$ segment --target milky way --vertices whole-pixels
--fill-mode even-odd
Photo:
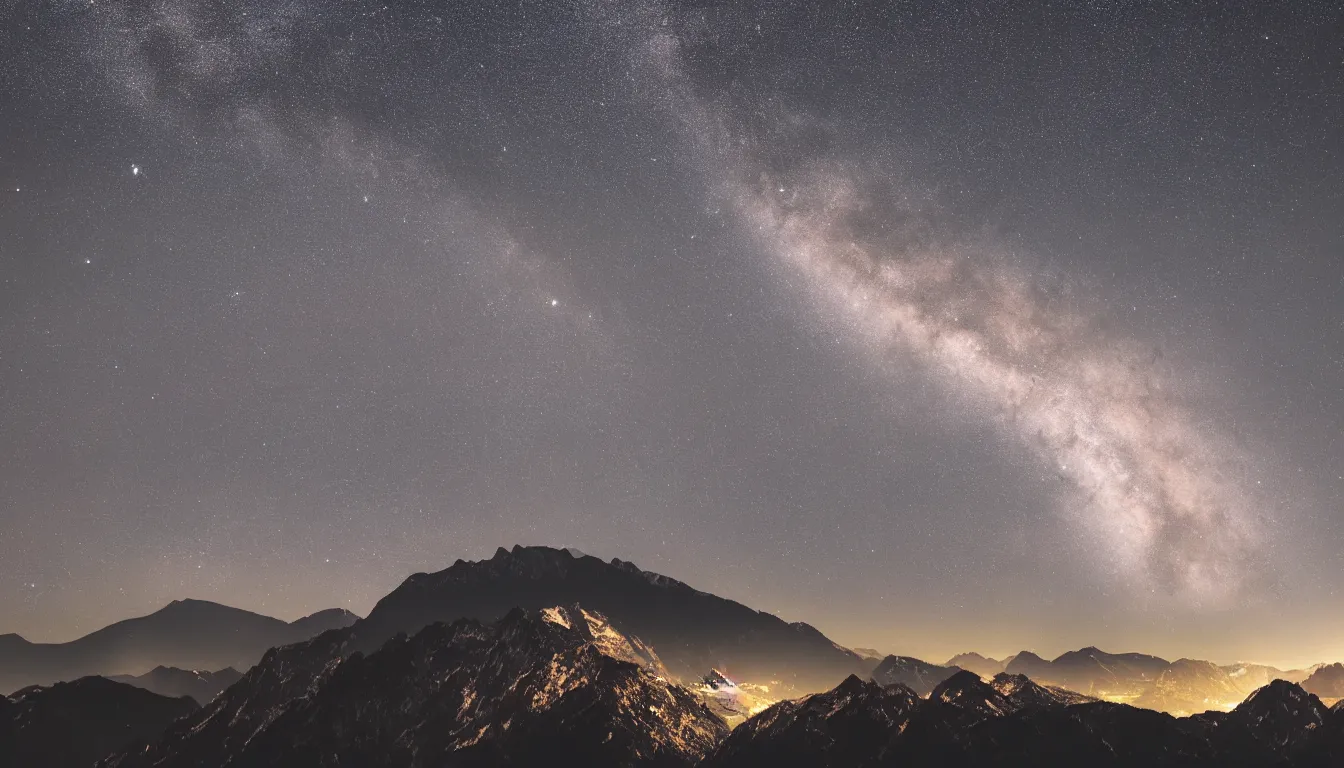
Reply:
[[[1269,622],[1279,607],[1329,617],[1343,548],[1339,307],[1340,108],[1333,6],[1309,1],[1277,14],[1041,2],[1030,9],[972,5],[652,2],[504,3],[101,1],[0,4],[12,45],[0,54],[0,95],[14,117],[0,123],[0,234],[0,611],[0,631],[61,640],[181,597],[212,599],[290,618],[337,604],[362,612],[406,576],[518,543],[559,545],[626,560],[822,629],[841,642],[928,656],[1096,645],[1193,656],[1262,654],[1282,640],[1234,631],[1238,621]],[[1321,618],[1312,637],[1331,637],[1339,622]]]
[[[982,243],[940,243],[919,203],[928,203],[931,194],[872,183],[857,161],[837,170],[825,156],[792,156],[785,164],[763,162],[759,154],[780,155],[776,142],[794,147],[790,134],[826,130],[804,116],[779,113],[775,122],[789,127],[762,139],[732,125],[730,117],[693,97],[676,39],[661,33],[636,46],[635,59],[647,76],[658,79],[661,107],[681,126],[725,199],[768,256],[804,276],[821,312],[844,329],[864,353],[879,361],[900,349],[1003,424],[1071,487],[1058,501],[1061,513],[1087,530],[1088,559],[1131,584],[1197,604],[1224,604],[1243,597],[1265,579],[1263,546],[1245,477],[1248,463],[1238,447],[1184,410],[1160,366],[1161,353],[1150,344],[1109,333],[1073,306],[1079,303],[1053,286],[1040,286],[1008,256]]]

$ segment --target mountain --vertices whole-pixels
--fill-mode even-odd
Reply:
[[[191,699],[165,697],[142,689],[96,677],[88,677],[48,687],[29,687],[11,697],[0,697],[0,765],[19,767],[66,768],[86,768],[111,752],[157,738],[171,722],[195,712],[197,706]]]
[[[738,767],[764,768],[800,766],[837,768],[861,765],[873,752],[874,745],[882,744],[906,724],[922,702],[915,692],[900,684],[885,686],[852,675],[831,691],[776,704],[737,727],[704,764],[704,768]]]
[[[928,696],[936,686],[960,670],[954,667],[946,667],[933,664],[911,657],[891,655],[882,660],[871,674],[871,679],[881,685],[901,684],[911,689],[921,696]]]
[[[1006,661],[1001,661],[986,657],[973,652],[959,654],[949,659],[943,666],[954,667],[971,671],[985,678],[991,678],[1000,673],[1004,672],[1006,667]]]
[[[925,701],[900,684],[887,688],[853,678],[829,692],[773,706],[735,729],[704,763],[705,768],[766,768],[990,766],[1032,766],[1036,768],[1072,768],[1081,765],[1117,768],[1207,768],[1290,766],[1297,768],[1337,767],[1344,752],[1344,707],[1326,710],[1315,697],[1285,680],[1269,684],[1232,711],[1181,718],[1121,704],[1098,702],[1071,703],[1076,693],[1057,699],[1026,678],[1001,675],[989,684],[970,671],[961,671],[941,683]]]
[[[358,617],[344,610],[325,611],[291,623],[207,601],[179,600],[148,616],[121,621],[73,641],[59,644],[34,644],[16,635],[0,636],[0,691],[94,675],[138,674],[160,666],[194,669],[248,668],[272,647],[304,640],[328,629],[351,625]]]
[[[1309,692],[1321,697],[1332,698],[1339,698],[1344,697],[1344,664],[1336,663],[1328,665],[1320,666],[1302,682],[1302,687]]]
[[[232,667],[213,672],[184,670],[176,668],[160,666],[143,675],[136,676],[126,675],[113,676],[109,679],[148,690],[161,695],[176,698],[188,696],[199,704],[207,704],[229,686],[241,679],[243,675]]]
[[[412,633],[429,624],[467,618],[493,622],[516,606],[535,611],[549,606],[579,604],[609,617],[617,629],[651,643],[675,678],[691,683],[712,667],[737,680],[768,685],[775,691],[825,690],[850,674],[867,674],[873,667],[852,651],[838,646],[813,627],[802,623],[787,623],[772,614],[760,612],[618,559],[609,562],[559,549],[515,546],[511,551],[500,548],[490,560],[470,562],[460,560],[439,573],[414,575],[381,600],[354,629],[351,648],[369,652],[400,632]]]
[[[1010,674],[1018,674],[1025,675],[1034,680],[1043,680],[1050,672],[1050,662],[1030,651],[1023,651],[1006,659],[1004,671]]]
[[[1047,683],[1097,696],[1133,696],[1141,694],[1157,680],[1158,676],[1170,666],[1169,662],[1158,657],[1134,653],[1115,654],[1103,652],[1093,646],[1079,650],[1067,652],[1050,661],[1025,651],[1016,655],[1004,668],[1009,674],[1023,674],[1038,682]]]
[[[726,736],[728,728],[686,690],[657,675],[659,664],[642,641],[617,632],[601,614],[573,606],[527,611],[517,608],[490,626],[471,618],[431,625],[409,638],[402,633],[369,655],[348,652],[353,630],[334,630],[305,643],[272,650],[236,684],[200,712],[172,726],[156,746],[125,751],[100,763],[105,768],[248,766],[254,768],[332,765],[390,768],[566,765],[676,768],[693,766]]]
[[[711,670],[691,690],[713,713],[722,719],[731,727],[735,727],[753,715],[776,703],[777,697],[772,696],[769,687],[748,683],[738,683],[717,670]]]
[[[1231,677],[1226,670],[1208,661],[1180,659],[1159,674],[1156,680],[1133,701],[1134,705],[1178,715],[1195,714],[1211,710],[1230,710],[1245,698],[1249,691],[1242,687],[1238,678]]]
[[[867,660],[871,660],[875,662],[879,661],[887,655],[882,653],[876,649],[859,647],[855,647],[850,649],[861,658]]]
[[[1059,687],[1035,683],[1024,675],[1012,675],[1002,672],[994,676],[990,684],[997,692],[1020,707],[1063,705],[1078,704],[1098,701],[1091,697]]]

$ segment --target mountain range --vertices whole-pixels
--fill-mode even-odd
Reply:
[[[1021,766],[1070,768],[1081,765],[1131,768],[1227,768],[1237,766],[1290,766],[1312,768],[1340,765],[1344,754],[1344,707],[1326,708],[1319,699],[1291,682],[1277,681],[1260,689],[1231,712],[1179,718],[1122,704],[1080,700],[1036,685],[1023,676],[1002,673],[988,683],[972,672],[962,670],[942,682],[924,699],[903,684],[884,686],[852,676],[832,691],[775,705],[736,728],[703,764],[705,768],[854,768],[945,766]]]
[[[516,547],[433,574],[415,574],[377,604],[367,619],[329,610],[292,624],[202,601],[179,601],[150,616],[116,624],[73,643],[41,647],[11,635],[0,638],[0,671],[22,678],[142,664],[149,672],[24,689],[0,702],[0,765],[84,765],[104,755],[103,768],[246,766],[467,766],[544,764],[564,760],[590,766],[911,765],[1344,765],[1344,704],[1330,709],[1321,700],[1344,688],[1344,664],[1284,672],[1261,664],[1227,665],[1084,648],[1047,660],[1027,650],[1001,661],[969,652],[937,665],[916,658],[845,650],[805,623],[789,623],[620,560],[606,562],[574,550]],[[26,668],[25,657],[49,666]]]
[[[32,685],[44,685],[94,675],[138,675],[159,666],[214,670],[232,666],[245,669],[258,661],[269,648],[308,639],[329,629],[350,626],[359,617],[342,609],[330,609],[290,622],[202,600],[175,601],[151,615],[121,621],[70,642],[54,644],[32,643],[15,634],[0,635],[0,693]]]

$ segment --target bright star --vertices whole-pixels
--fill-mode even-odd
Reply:
[[[141,171],[141,167],[136,164],[132,164],[131,166],[132,176],[138,176]]]
[[[558,305],[558,300],[553,298],[550,300],[550,304],[553,308],[554,307]]]

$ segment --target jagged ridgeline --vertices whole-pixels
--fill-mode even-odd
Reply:
[[[474,562],[460,561],[438,573],[413,575],[387,596],[354,629],[351,647],[368,653],[399,632],[412,633],[432,623],[471,617],[489,623],[515,607],[536,610],[552,606],[578,604],[609,617],[620,631],[642,639],[657,649],[669,671],[684,683],[696,681],[710,669],[718,669],[735,679],[768,685],[793,695],[829,689],[851,674],[867,675],[875,663],[839,646],[807,623],[788,623],[775,616],[699,590],[669,577],[642,570],[633,564],[615,558],[609,562],[566,550],[543,547],[515,547],[511,550],[499,549],[492,559]]]
[[[369,655],[351,651],[352,631],[334,630],[311,641],[270,651],[244,678],[203,709],[171,726],[157,745],[132,749],[101,762],[103,768],[210,768],[214,766],[488,766],[578,765],[593,766],[694,766],[724,739],[729,728],[690,692],[670,681],[658,656],[642,642],[616,632],[605,617],[577,606],[530,610],[514,609],[494,625],[467,618],[427,627],[411,637],[399,635]]]

